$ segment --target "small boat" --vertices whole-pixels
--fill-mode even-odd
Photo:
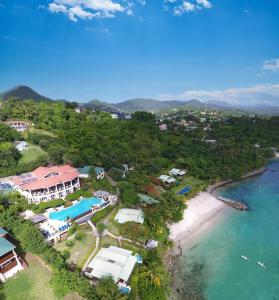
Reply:
[[[266,268],[265,264],[259,261],[258,260],[257,264],[264,268]]]
[[[242,255],[241,254],[241,258],[247,261],[249,261],[249,260],[246,256]]]

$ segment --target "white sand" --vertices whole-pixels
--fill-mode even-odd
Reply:
[[[216,215],[228,208],[228,207],[213,196],[207,192],[201,192],[194,198],[193,198],[187,202],[188,207],[185,209],[183,219],[178,223],[174,224],[170,226],[170,238],[175,242],[182,241],[184,242],[191,239],[195,236],[200,233],[213,224],[216,219]]]

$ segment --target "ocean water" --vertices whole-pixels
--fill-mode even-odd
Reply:
[[[181,261],[183,270],[187,270],[193,263],[198,263],[202,266],[198,278],[202,293],[206,299],[213,300],[279,300],[279,160],[269,163],[267,171],[263,174],[256,177],[235,183],[220,189],[218,192],[223,196],[229,198],[243,201],[248,204],[250,210],[246,212],[241,212],[234,210],[225,218],[220,221],[217,226],[200,237],[196,247],[191,250],[185,251]],[[256,261],[261,261],[266,265],[266,269],[259,266]],[[249,261],[242,260],[241,255],[247,256]]]

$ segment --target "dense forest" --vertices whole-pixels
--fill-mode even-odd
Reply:
[[[132,120],[121,121],[112,119],[109,114],[101,112],[93,112],[89,110],[79,114],[75,112],[72,105],[68,103],[55,103],[11,100],[3,103],[0,110],[0,120],[4,121],[8,119],[22,119],[30,122],[31,126],[43,131],[30,131],[23,137],[28,141],[41,147],[48,155],[29,165],[20,166],[15,163],[19,158],[19,154],[15,151],[10,151],[11,141],[18,139],[17,133],[11,130],[7,126],[1,125],[0,167],[3,175],[7,175],[34,168],[34,165],[50,162],[55,163],[69,163],[75,166],[92,165],[104,166],[108,170],[112,167],[118,167],[125,163],[132,165],[140,172],[151,175],[158,175],[161,170],[173,166],[188,169],[191,175],[206,180],[216,180],[226,178],[236,178],[251,170],[263,165],[266,158],[273,156],[270,148],[279,146],[279,117],[274,117],[266,119],[257,117],[245,117],[231,118],[230,124],[225,124],[221,122],[213,124],[208,138],[217,140],[216,144],[209,144],[202,141],[203,130],[186,131],[181,128],[171,128],[164,132],[160,132],[154,115],[142,112],[137,112],[132,115]],[[254,145],[259,144],[259,149]]]

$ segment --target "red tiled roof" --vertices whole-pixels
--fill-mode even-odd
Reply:
[[[62,166],[42,167],[40,167],[36,169],[31,173],[30,174],[34,177],[33,181],[26,183],[24,183],[23,178],[19,176],[17,176],[11,179],[12,182],[17,185],[22,189],[27,190],[33,190],[50,187],[54,186],[60,183],[66,182],[74,179],[79,176],[79,175],[78,171],[74,168],[68,165],[67,165]],[[48,174],[53,173],[51,172],[60,174],[51,177],[45,178]]]

